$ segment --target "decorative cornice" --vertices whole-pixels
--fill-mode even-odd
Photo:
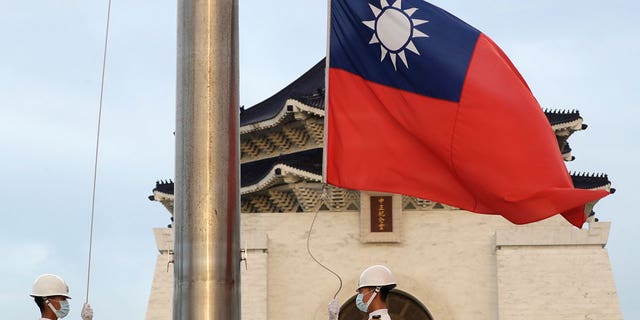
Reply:
[[[286,165],[282,164],[277,164],[271,169],[267,175],[262,178],[259,182],[242,188],[240,190],[241,195],[248,194],[263,190],[275,185],[286,183],[290,183],[301,180],[312,182],[319,182],[323,179],[321,175],[315,174]]]

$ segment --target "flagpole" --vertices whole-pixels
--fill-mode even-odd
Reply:
[[[331,27],[331,0],[327,0],[327,24],[326,43],[325,70],[325,87],[324,110],[324,121],[323,144],[322,179],[322,183],[325,184],[327,183],[326,173],[327,167],[327,156],[328,128],[329,106],[329,82],[330,60],[330,49]]]
[[[239,185],[238,37],[238,8],[236,0],[178,0],[176,123],[176,163],[175,204],[174,287],[173,320],[187,320],[240,319]]]

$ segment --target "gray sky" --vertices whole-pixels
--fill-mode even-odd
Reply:
[[[39,316],[28,294],[33,281],[41,273],[58,273],[70,283],[73,297],[71,319],[78,319],[85,292],[94,149],[106,7],[106,1],[3,1],[0,5],[0,147],[0,199],[5,227],[0,236],[0,249],[2,253],[0,301],[4,319],[25,319]],[[640,220],[632,201],[640,176],[637,169],[639,128],[634,122],[640,115],[635,105],[640,99],[638,25],[636,21],[640,6],[636,1],[573,1],[442,0],[432,1],[490,36],[512,58],[543,107],[579,109],[589,128],[569,138],[576,160],[568,165],[571,171],[608,172],[618,193],[601,201],[595,209],[601,221],[613,221],[608,250],[625,319],[640,319],[638,306],[640,257],[636,227]],[[111,28],[105,90],[97,192],[93,266],[90,299],[97,317],[104,319],[144,319],[157,252],[151,228],[168,225],[170,216],[160,204],[146,200],[157,179],[172,179],[174,170],[176,1],[115,0],[112,5]],[[326,50],[326,1],[275,1],[241,0],[240,5],[240,64],[241,104],[251,106],[278,91],[324,57]]]

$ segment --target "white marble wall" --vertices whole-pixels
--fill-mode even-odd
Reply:
[[[516,226],[498,216],[481,215],[460,211],[406,211],[402,213],[399,243],[362,243],[360,212],[320,212],[311,235],[310,247],[316,258],[341,276],[344,284],[338,298],[342,303],[353,296],[359,274],[366,267],[373,264],[386,264],[397,277],[398,287],[421,301],[436,320],[472,319],[477,320],[538,319],[622,319],[607,252],[603,245],[607,241],[609,224],[595,222],[590,230],[579,230],[572,227],[560,217],[525,226]],[[284,319],[311,320],[326,319],[326,306],[338,288],[338,280],[312,260],[308,254],[306,245],[313,214],[309,213],[242,214],[242,247],[248,247],[248,270],[242,263],[242,319]],[[152,291],[149,308],[153,310],[159,296]],[[169,319],[151,316],[146,319]],[[158,282],[169,280],[157,277]],[[154,283],[154,289],[161,287]]]

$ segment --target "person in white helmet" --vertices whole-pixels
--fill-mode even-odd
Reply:
[[[41,316],[41,320],[54,320],[61,319],[67,316],[71,310],[67,300],[72,298],[69,295],[69,288],[65,281],[59,276],[51,274],[43,274],[36,279],[33,285],[31,296],[40,310]],[[92,320],[93,316],[93,311],[89,303],[84,303],[81,313],[82,320]]]
[[[360,276],[357,290],[358,294],[356,297],[356,307],[361,311],[368,314],[368,320],[378,319],[383,320],[391,320],[386,303],[386,299],[389,291],[396,287],[396,282],[394,277],[389,268],[381,265],[373,265],[364,270]],[[339,305],[336,299],[331,301],[328,307],[329,320],[338,320]]]
[[[389,291],[396,287],[396,282],[394,277],[390,270],[386,267],[381,265],[375,265],[367,268],[361,273],[358,285],[356,301],[357,308],[361,311],[369,314],[368,319],[372,319],[391,320],[387,309],[386,300]]]

